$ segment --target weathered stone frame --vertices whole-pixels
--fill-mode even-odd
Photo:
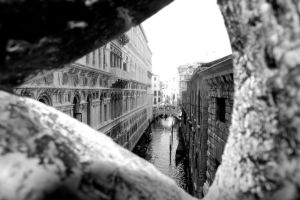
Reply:
[[[299,10],[299,2],[291,0],[277,0],[271,1],[259,0],[255,1],[243,0],[239,1],[219,0],[231,41],[234,54],[235,94],[234,110],[228,143],[223,156],[223,164],[219,167],[214,183],[205,199],[295,199],[299,198],[299,148],[299,80]],[[41,66],[50,69],[54,63],[59,64],[68,62],[86,53],[94,47],[86,48],[81,52],[74,52],[64,59],[43,61],[47,54],[42,53],[56,41],[47,40],[40,40],[28,48],[32,51],[18,51],[9,57],[10,62],[4,62],[7,37],[2,37],[0,57],[1,73],[5,72],[7,76],[1,76],[1,88],[8,91],[13,86],[20,84],[28,75],[39,70]],[[44,131],[59,127],[68,130],[78,136],[77,130],[63,125],[59,121],[53,127],[46,126],[44,119],[55,120],[55,116],[65,116],[46,106],[27,99],[1,92],[1,113],[5,112],[10,118],[1,120],[2,124],[1,131],[2,135],[13,137],[5,125],[13,122],[22,124],[25,120],[18,121],[17,116],[28,119],[26,116],[39,120],[40,123],[31,124],[42,128],[37,130]],[[125,196],[120,187],[141,198],[167,199],[170,193],[170,199],[189,199],[172,186],[171,192],[161,191],[165,187],[159,188],[162,194],[157,196],[152,192],[146,191],[138,187],[130,188],[122,171],[116,170],[113,177],[114,182],[110,185],[105,184],[107,190],[103,195],[108,198],[110,193],[116,192],[115,199]],[[139,22],[158,9],[161,1],[138,1],[139,7],[136,1],[127,1],[129,10],[133,13],[135,23]],[[118,22],[108,34],[96,43],[97,45],[115,36],[132,24],[126,24],[122,15],[121,22],[114,18]],[[98,153],[105,150],[93,151],[89,150],[90,161],[99,160]],[[75,192],[77,191],[67,187],[73,198],[86,199],[91,196],[82,196]],[[86,34],[88,41],[86,45],[93,43],[99,36]],[[18,69],[29,69],[23,74],[13,75]],[[55,187],[47,191],[57,195],[59,190]],[[7,108],[12,108],[19,115],[9,115],[12,111]],[[73,121],[78,131],[81,126],[77,122]],[[24,56],[33,62],[24,62]],[[89,170],[94,175],[100,174],[96,171]],[[56,53],[50,52],[51,58],[55,57]],[[77,152],[74,157],[78,158],[81,152]],[[149,176],[147,181],[156,182]],[[25,54],[29,52],[33,52],[28,58]],[[23,124],[23,130],[30,128]],[[25,158],[23,153],[17,158]],[[65,54],[61,54],[59,58],[64,58]],[[167,179],[161,179],[157,177],[163,183]],[[74,137],[67,137],[68,142]],[[17,4],[24,1],[13,1]],[[8,162],[0,162],[0,164],[8,164]],[[81,166],[76,160],[70,159]],[[137,11],[133,8],[143,8]],[[75,140],[69,144],[76,144]],[[4,1],[0,3],[6,3],[11,1]],[[51,185],[47,183],[48,190]],[[10,32],[5,32],[8,37]],[[132,174],[137,177],[142,175]],[[91,10],[97,10],[95,6]],[[87,31],[93,33],[93,29]],[[19,34],[19,30],[13,32]],[[90,162],[87,166],[93,166]],[[95,194],[90,192],[86,195]]]

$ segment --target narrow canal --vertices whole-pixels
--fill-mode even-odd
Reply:
[[[152,122],[151,128],[148,133],[144,134],[144,135],[139,142],[133,151],[136,154],[155,165],[161,172],[174,179],[179,186],[186,190],[187,190],[187,185],[184,159],[176,165],[176,160],[175,162],[176,154],[176,150],[179,142],[178,127],[173,117],[169,117],[165,119],[158,118],[153,124]]]

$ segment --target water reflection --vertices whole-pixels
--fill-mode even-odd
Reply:
[[[173,117],[169,117],[165,119],[159,119],[154,123],[153,123],[151,127],[151,131],[150,135],[145,135],[138,144],[134,151],[135,153],[139,155],[153,164],[162,172],[175,180],[178,185],[186,190],[186,180],[184,166],[184,162],[180,163],[176,166],[175,162],[176,152],[177,147],[179,139],[178,138],[178,133],[177,126]],[[172,135],[172,130],[174,131]],[[173,130],[172,128],[173,124]]]

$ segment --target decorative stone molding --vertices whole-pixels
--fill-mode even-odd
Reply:
[[[67,72],[63,73],[62,83],[63,85],[67,85],[69,80],[69,76]]]
[[[20,94],[22,96],[34,98],[34,89],[23,88],[25,89],[21,89]]]
[[[77,68],[71,66],[73,65],[71,65],[68,72],[73,75],[76,74],[78,74],[80,70]]]
[[[84,77],[85,76],[87,75],[88,71],[83,69],[81,69],[79,73],[79,75]],[[74,67],[76,66],[71,66]]]
[[[50,85],[53,84],[54,76],[54,75],[55,74],[51,73],[49,74],[44,77],[44,81],[46,85]]]
[[[75,85],[76,87],[79,83],[79,78],[77,74],[75,76],[74,74],[72,78],[73,78],[74,87]]]
[[[93,102],[92,105],[92,107],[97,107],[99,104],[99,102]]]
[[[129,41],[129,36],[128,38],[127,34],[121,34],[123,35],[119,36],[118,40],[119,42],[122,46],[126,45]]]

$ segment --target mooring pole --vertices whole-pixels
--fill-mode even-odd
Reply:
[[[173,144],[173,128],[174,124],[172,120],[172,128],[171,132],[172,142]]]
[[[170,166],[171,164],[171,159],[172,149],[171,140],[170,143],[170,147],[169,145],[170,149]]]
[[[170,165],[171,163],[171,156],[172,152],[173,138],[173,120],[172,123],[171,131],[170,140]]]

